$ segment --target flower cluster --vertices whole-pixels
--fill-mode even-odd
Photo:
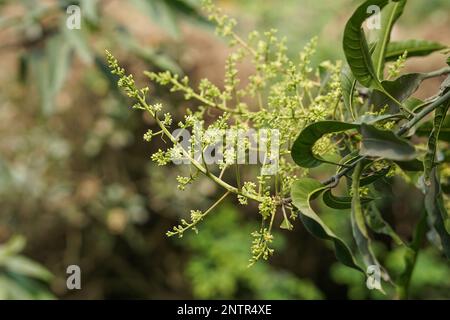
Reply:
[[[187,110],[183,120],[177,123],[177,128],[192,130],[192,136],[188,141],[191,146],[200,145],[203,151],[217,143],[217,138],[223,130],[228,132],[274,130],[279,133],[278,167],[274,174],[267,174],[267,163],[272,154],[266,152],[259,166],[238,164],[238,149],[250,150],[261,147],[252,145],[249,138],[231,134],[226,137],[236,144],[237,148],[224,150],[223,159],[214,164],[206,163],[202,155],[199,159],[178,145],[178,136],[172,135],[173,118],[170,113],[162,113],[163,105],[147,103],[148,88],[138,89],[131,75],[126,75],[125,70],[119,66],[117,60],[107,51],[107,57],[111,72],[119,77],[118,85],[136,102],[134,108],[146,111],[154,118],[161,130],[155,133],[150,130],[144,135],[144,140],[149,141],[157,134],[165,137],[171,145],[165,150],[160,149],[150,157],[160,166],[169,164],[174,158],[188,160],[192,168],[190,176],[177,176],[178,190],[184,190],[202,176],[207,177],[227,192],[220,200],[233,193],[240,204],[246,205],[250,201],[257,201],[262,223],[261,229],[253,233],[252,257],[250,261],[254,263],[261,258],[266,259],[274,252],[270,246],[273,239],[272,233],[275,217],[281,215],[282,221],[281,228],[292,230],[291,222],[296,216],[293,206],[282,200],[289,197],[291,184],[297,178],[307,174],[307,170],[294,165],[290,156],[291,146],[298,134],[306,125],[332,115],[339,117],[342,110],[340,81],[341,63],[324,62],[316,69],[311,66],[311,58],[315,51],[317,40],[313,38],[294,60],[287,55],[286,39],[278,37],[276,30],[260,33],[252,32],[245,41],[234,30],[235,20],[226,16],[209,1],[204,1],[204,7],[211,20],[216,23],[218,33],[230,39],[234,50],[225,61],[224,84],[222,88],[203,78],[195,89],[191,84],[188,77],[181,77],[168,71],[160,72],[143,72],[150,80],[160,85],[169,87],[172,92],[180,93],[197,107]],[[197,230],[197,226],[218,202],[204,212],[191,211],[190,221],[184,221],[166,234],[182,236],[187,229]],[[314,150],[320,155],[336,152],[333,142],[334,136],[330,135],[320,140]],[[251,62],[255,71],[247,80],[240,77],[238,64]],[[209,109],[215,109],[216,120],[210,122]],[[262,139],[270,151],[271,135]],[[243,155],[249,157],[248,151]]]

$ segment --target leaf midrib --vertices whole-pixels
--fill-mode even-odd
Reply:
[[[396,2],[392,11],[392,13],[388,20],[387,31],[382,36],[383,38],[381,42],[380,56],[377,62],[376,70],[376,74],[379,79],[381,79],[383,75],[382,76],[383,71],[384,57],[386,50],[388,42],[388,38],[390,37],[392,31],[392,27],[393,21],[400,3],[401,2]]]

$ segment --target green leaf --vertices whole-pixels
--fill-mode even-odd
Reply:
[[[397,101],[402,102],[409,98],[414,92],[416,92],[422,82],[426,78],[426,74],[416,73],[412,73],[403,75],[393,81],[383,81],[382,85],[384,89],[390,96],[394,97]],[[389,113],[395,113],[399,112],[399,105],[383,92],[378,90],[374,90],[371,99],[370,104],[374,106],[375,110],[379,110],[388,104],[389,107]]]
[[[370,17],[373,14],[367,12],[367,8],[372,5],[376,5],[381,9],[388,4],[389,0],[367,0],[360,6],[359,6],[347,23],[344,32],[343,46],[346,59],[355,78],[364,86],[370,88],[376,88],[383,89],[374,68],[362,25],[366,19]]]
[[[314,144],[322,137],[327,134],[347,131],[353,129],[358,129],[362,122],[372,124],[379,121],[386,120],[398,116],[396,115],[382,115],[380,116],[364,116],[359,118],[356,122],[352,123],[329,120],[316,122],[309,125],[303,129],[293,144],[291,151],[291,155],[295,163],[304,168],[313,168],[325,163],[330,163],[321,157],[314,154],[313,149]]]
[[[133,0],[131,1],[139,11],[148,15],[154,23],[158,24],[163,30],[173,37],[177,38],[180,34],[180,31],[174,13],[168,6],[164,1],[158,0]]]
[[[386,61],[396,61],[406,50],[408,53],[408,58],[413,57],[425,56],[434,52],[447,48],[445,45],[435,42],[424,40],[408,40],[406,41],[392,42],[388,44],[385,59],[386,57]]]
[[[440,133],[437,139],[445,142],[450,142],[450,117],[446,117],[441,126]],[[416,130],[417,135],[422,137],[429,136],[433,128],[433,124],[431,121],[426,123]]]
[[[14,256],[9,258],[3,263],[3,267],[11,272],[33,278],[45,281],[47,282],[52,279],[53,275],[45,268],[39,264],[25,257],[21,256]]]
[[[313,153],[313,146],[324,134],[336,133],[358,128],[359,124],[348,123],[329,120],[331,121],[323,121],[314,123],[306,127],[300,134],[294,143],[291,152],[292,157],[295,163],[304,168],[311,168],[319,166],[323,163],[327,163],[327,161]]]
[[[346,209],[350,209],[351,207],[352,198],[350,197],[341,197],[335,196],[333,195],[331,190],[326,190],[323,195],[323,200],[326,205],[331,208],[342,210]],[[369,203],[375,199],[371,198],[361,198],[361,204],[365,204]]]
[[[143,46],[134,38],[132,36],[127,30],[122,29],[118,32],[117,36],[121,44],[128,50],[134,53],[138,56],[143,59],[147,62],[153,65],[162,70],[166,70],[170,71],[175,74],[182,75],[183,72],[180,66],[172,59],[166,54],[156,52],[153,48],[147,46]]]
[[[373,251],[371,244],[371,240],[369,236],[364,217],[362,207],[359,191],[360,187],[360,180],[363,167],[362,163],[358,163],[355,168],[354,172],[352,176],[352,186],[351,188],[353,193],[351,207],[351,221],[353,236],[354,238],[365,265],[367,267],[374,265],[378,266],[381,270],[381,267]],[[388,280],[389,278],[385,272],[383,279]],[[380,288],[381,292],[383,290]]]
[[[312,234],[320,239],[329,240],[333,242],[335,249],[335,253],[338,260],[345,265],[354,269],[364,272],[357,264],[353,255],[346,243],[341,238],[337,237],[334,233],[320,218],[312,209],[310,206],[310,201],[313,197],[322,192],[327,188],[316,180],[308,178],[302,178],[293,183],[291,190],[292,203],[300,212],[300,217],[306,229]]]
[[[405,171],[416,172],[420,172],[424,170],[423,162],[417,159],[413,159],[415,160],[407,161],[395,161],[395,162],[401,169]]]
[[[360,184],[361,187],[369,185],[380,179],[384,177],[389,173],[390,169],[389,167],[383,169],[378,171],[371,175],[363,178],[361,179]]]
[[[433,128],[430,134],[428,141],[428,146],[424,161],[424,178],[426,183],[429,183],[429,181],[432,169],[435,165],[438,138],[447,113],[450,106],[450,101],[447,101],[446,103],[436,108],[434,117]]]
[[[172,36],[177,38],[180,34],[180,31],[178,23],[178,15],[182,15],[202,24],[209,24],[205,18],[199,13],[196,7],[183,0],[132,0],[132,2],[141,12],[145,13],[156,23],[160,26]]]
[[[82,29],[78,30],[71,30],[65,27],[61,27],[63,36],[64,35],[65,39],[75,51],[84,63],[88,64],[92,64],[94,59],[93,53],[91,49],[88,41],[86,32]]]
[[[40,96],[42,113],[47,116],[52,115],[54,108],[54,100],[59,91],[62,87],[67,77],[70,65],[72,48],[70,44],[63,35],[59,34],[47,40],[44,52],[33,52],[31,58],[31,63],[34,75],[37,77],[37,84]]]
[[[374,66],[376,74],[379,79],[383,78],[385,58],[387,47],[390,41],[392,29],[395,23],[402,14],[407,0],[401,0],[397,2],[392,2],[384,7],[381,13],[381,28],[379,31],[379,38],[374,52],[372,56],[374,62]]]
[[[83,15],[86,19],[92,23],[97,23],[99,19],[98,10],[98,0],[80,0],[80,4],[83,14]]]
[[[388,223],[385,221],[377,207],[375,203],[371,203],[368,207],[366,211],[366,215],[365,216],[367,224],[371,230],[379,234],[383,234],[391,237],[397,245],[404,245],[404,242],[402,240]]]
[[[354,92],[357,82],[350,69],[348,65],[346,65],[342,68],[341,75],[341,85],[344,105],[349,112],[352,116],[353,119],[355,119],[355,112],[353,104],[354,94]]]
[[[425,207],[427,211],[430,224],[434,227],[439,236],[443,250],[448,259],[450,259],[450,235],[445,225],[449,217],[445,207],[440,183],[436,167],[433,167],[430,174],[430,179],[429,184],[425,184]]]
[[[408,161],[416,158],[416,152],[414,146],[405,140],[398,137],[391,131],[387,131],[378,129],[372,125],[362,124],[361,127],[361,133],[363,137],[360,153],[361,155],[371,157],[387,159],[397,161]]]

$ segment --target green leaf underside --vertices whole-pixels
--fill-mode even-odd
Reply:
[[[352,253],[347,245],[341,238],[337,237],[334,233],[320,218],[312,209],[310,205],[310,200],[315,196],[323,192],[327,187],[323,186],[319,181],[308,178],[303,178],[294,182],[291,189],[291,195],[293,204],[300,212],[300,217],[305,227],[310,233],[319,238],[325,240],[329,240],[333,242],[335,249],[335,253],[338,260],[345,265],[364,273],[360,266],[358,266]]]
[[[394,42],[389,43],[387,49],[385,57],[386,61],[396,61],[406,50],[408,53],[408,58],[415,57],[425,56],[437,51],[439,51],[448,47],[437,42],[422,40],[408,40],[404,41]]]
[[[398,137],[392,132],[378,129],[371,125],[361,124],[361,133],[363,137],[360,153],[362,155],[370,157],[387,159],[397,161],[407,161],[414,160],[417,155],[414,147],[408,142]]]
[[[389,0],[369,0],[360,5],[357,9],[347,23],[344,32],[343,46],[346,59],[356,79],[364,86],[370,88],[378,88],[382,90],[382,87],[374,68],[368,46],[362,26],[365,20],[373,14],[367,12],[367,8],[372,5],[376,5],[381,9],[388,4]]]

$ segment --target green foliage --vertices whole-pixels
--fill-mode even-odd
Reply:
[[[424,233],[424,222],[419,222],[415,240],[410,244],[405,244],[385,221],[374,203],[363,204],[360,196],[362,181],[374,174],[366,171],[372,161],[383,159],[379,173],[395,164],[404,170],[423,171],[425,181],[423,185],[417,183],[416,187],[425,190],[425,207],[428,213],[429,228],[438,234],[440,239],[439,245],[448,256],[448,246],[449,232],[446,226],[449,217],[445,207],[436,167],[437,143],[440,131],[444,124],[450,98],[445,81],[436,96],[429,99],[425,102],[417,102],[410,97],[417,91],[423,80],[450,73],[450,69],[446,68],[428,73],[399,75],[401,69],[408,57],[425,55],[444,48],[444,46],[426,41],[408,41],[390,45],[390,36],[394,23],[402,14],[406,1],[369,1],[360,5],[348,22],[344,34],[343,44],[349,69],[344,69],[342,75],[343,104],[345,108],[338,122],[334,119],[314,123],[302,130],[292,148],[292,157],[297,164],[307,168],[327,163],[314,155],[313,148],[316,141],[331,133],[335,136],[335,140],[340,144],[342,157],[336,175],[322,183],[310,181],[298,180],[294,183],[292,198],[294,204],[301,212],[309,211],[299,199],[298,190],[302,190],[302,184],[314,185],[307,194],[320,194],[329,184],[331,189],[336,186],[342,177],[347,177],[352,188],[351,218],[353,235],[361,257],[366,266],[379,265],[373,249],[369,229],[389,235],[396,244],[406,248],[404,257],[406,266],[404,272],[396,277],[397,293],[400,298],[407,298],[410,281]],[[362,25],[368,16],[366,9],[372,5],[376,5],[382,8],[381,30],[377,34],[378,38],[371,58]],[[435,120],[431,130],[427,152],[419,152],[410,140],[416,129],[420,130],[422,118],[435,111]],[[324,202],[332,208],[340,207],[344,208],[349,205],[339,203],[329,189],[324,195]],[[356,102],[354,96],[359,89],[358,83],[369,91],[367,100]],[[375,118],[370,124],[366,119],[358,123],[354,121],[360,115],[391,115],[391,118]],[[397,79],[390,81],[384,80],[385,61],[390,61],[394,56],[397,60],[389,69],[389,75]],[[413,105],[412,111],[407,110],[402,101]],[[370,187],[370,194],[376,196],[375,189]],[[317,231],[307,227],[311,233],[317,235]],[[357,130],[357,134],[348,134],[353,130]],[[390,280],[386,273],[383,279]],[[328,230],[323,225],[321,230]],[[390,169],[381,174],[386,175]],[[375,182],[377,178],[365,185]],[[412,54],[408,55],[410,49]]]
[[[394,61],[404,54],[405,50],[407,52],[409,57],[415,57],[426,56],[434,52],[442,50],[446,48],[447,46],[436,42],[424,40],[407,40],[405,41],[394,41],[389,43],[387,49],[385,57],[385,61]]]
[[[323,62],[315,71],[310,65],[316,39],[307,44],[295,62],[288,57],[284,38],[279,40],[274,29],[261,35],[255,31],[245,40],[234,31],[236,21],[224,14],[209,1],[204,1],[204,7],[210,18],[217,26],[217,32],[229,40],[230,46],[236,49],[227,58],[223,88],[219,88],[206,79],[202,80],[197,88],[193,88],[188,78],[167,72],[144,72],[149,79],[182,94],[186,100],[195,101],[196,109],[186,111],[185,121],[178,123],[178,128],[207,129],[225,130],[262,129],[275,129],[280,131],[280,168],[273,178],[263,174],[264,164],[255,172],[225,160],[216,167],[196,158],[177,145],[178,139],[169,132],[171,128],[160,116],[162,105],[147,103],[148,86],[140,89],[111,54],[107,54],[111,72],[119,76],[118,84],[134,101],[133,108],[142,110],[151,116],[171,145],[166,151],[160,150],[151,157],[159,165],[167,165],[172,154],[188,160],[192,168],[190,177],[177,179],[183,189],[203,174],[227,192],[207,211],[191,211],[191,221],[184,220],[167,234],[182,236],[187,229],[197,230],[197,224],[229,194],[234,194],[241,204],[248,204],[249,199],[257,202],[262,221],[261,227],[252,233],[253,238],[251,266],[261,258],[266,259],[274,252],[273,246],[275,239],[272,231],[275,217],[282,214],[284,229],[293,229],[290,221],[298,217],[309,232],[318,238],[331,241],[337,258],[344,265],[364,273],[360,260],[366,267],[377,266],[382,270],[382,278],[390,289],[385,292],[393,296],[391,285],[395,288],[397,298],[407,298],[410,282],[424,236],[424,219],[419,223],[412,243],[407,243],[399,237],[371,200],[378,197],[377,183],[382,179],[389,184],[394,176],[400,176],[419,189],[421,180],[407,175],[419,171],[426,175],[432,169],[431,181],[424,180],[423,188],[431,231],[436,233],[444,250],[448,247],[448,218],[435,161],[438,157],[436,143],[448,108],[442,108],[450,99],[446,82],[437,94],[422,102],[412,97],[421,85],[423,80],[449,74],[450,68],[446,67],[429,73],[400,75],[408,57],[422,56],[439,50],[445,46],[425,41],[390,42],[393,26],[402,14],[407,1],[379,0],[367,0],[357,8],[346,24],[343,39],[343,48],[347,64]],[[378,260],[371,232],[388,235],[394,244],[404,249],[405,270],[391,278]],[[311,201],[320,197],[332,208],[351,209],[349,220],[355,245],[331,229],[313,208]],[[367,9],[374,5],[382,9],[381,29],[376,33],[376,41],[369,46],[363,24],[371,15]],[[432,131],[427,155],[422,145],[413,138],[427,116],[438,111]],[[335,175],[322,182],[305,176],[314,168],[324,164],[337,166]],[[242,85],[237,64],[247,60],[252,62],[255,71]],[[332,196],[331,189],[338,187],[343,177],[347,179],[346,188],[352,199]],[[212,136],[205,135],[193,142],[200,142],[204,151],[217,142]],[[222,178],[234,167],[234,184]],[[211,109],[221,115],[210,121],[207,116]],[[236,141],[241,147],[249,144],[247,139]],[[225,156],[234,161],[238,155],[232,152]],[[386,62],[394,60],[388,71],[385,78]],[[297,166],[290,162],[289,155]],[[289,219],[285,210],[290,210]]]
[[[25,248],[25,239],[19,235],[11,238],[8,242],[0,246],[0,300],[37,299],[52,299],[54,298],[48,289],[48,284],[53,276],[49,271],[39,264],[30,259],[19,254]]]

